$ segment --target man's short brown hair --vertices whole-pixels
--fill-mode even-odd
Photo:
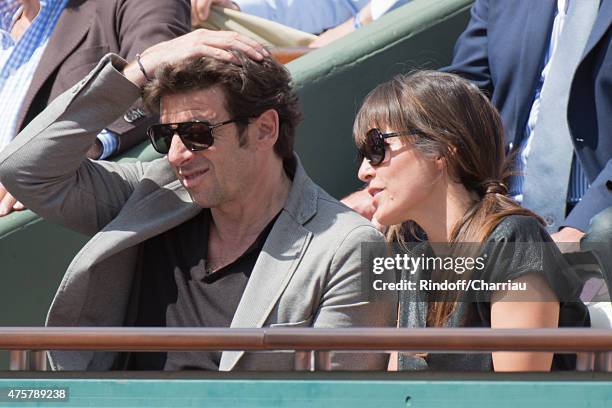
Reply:
[[[155,79],[144,88],[143,99],[145,104],[151,111],[159,111],[161,96],[201,89],[206,89],[216,85],[220,86],[226,97],[226,109],[232,118],[242,117],[247,118],[257,117],[269,109],[275,109],[279,116],[279,137],[273,149],[283,161],[291,160],[294,146],[295,131],[301,117],[297,95],[292,87],[290,74],[283,66],[269,57],[260,62],[256,62],[240,51],[231,51],[240,60],[241,65],[206,57],[196,57],[187,59],[178,64],[161,66],[156,72]],[[243,142],[242,136],[247,124],[246,120],[238,123],[241,142]]]

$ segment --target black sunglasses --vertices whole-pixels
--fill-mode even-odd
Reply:
[[[366,137],[362,146],[358,148],[360,156],[361,156],[367,159],[372,166],[378,166],[384,161],[386,152],[386,145],[384,142],[385,139],[393,137],[422,135],[421,131],[417,129],[410,129],[406,131],[390,133],[383,133],[377,128],[373,128],[366,133]]]
[[[211,124],[206,121],[194,121],[164,124],[155,124],[150,126],[147,131],[150,141],[156,151],[162,154],[168,154],[174,134],[177,133],[185,147],[191,151],[199,151],[207,149],[214,144],[213,130],[230,123],[246,121],[249,118],[236,118],[215,124]]]

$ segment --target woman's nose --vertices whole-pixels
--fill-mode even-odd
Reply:
[[[375,175],[375,170],[374,168],[366,158],[365,157],[362,161],[358,171],[358,177],[361,181],[365,182],[369,182]]]

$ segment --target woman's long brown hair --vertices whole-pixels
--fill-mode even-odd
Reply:
[[[404,143],[410,143],[426,156],[432,158],[444,158],[449,175],[464,186],[476,199],[452,230],[450,239],[451,243],[483,243],[503,218],[512,215],[529,215],[541,219],[530,211],[521,207],[507,195],[503,183],[511,174],[510,160],[505,155],[503,128],[500,115],[490,101],[476,86],[456,75],[432,71],[420,71],[407,75],[399,75],[377,87],[367,95],[357,115],[353,130],[355,141],[358,146],[363,145],[366,132],[373,127],[383,128],[388,127],[395,131],[412,128],[419,129],[421,136],[413,139],[402,138]],[[439,302],[431,302],[428,315],[428,326],[442,326],[455,309],[457,298]],[[387,240],[405,245],[406,234],[414,235],[416,225],[410,221],[403,224],[391,226],[387,233]]]

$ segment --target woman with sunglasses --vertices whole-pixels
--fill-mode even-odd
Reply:
[[[488,282],[510,282],[526,289],[520,292],[509,289],[475,293],[437,292],[435,299],[429,293],[404,290],[400,292],[399,325],[405,327],[551,328],[568,325],[588,325],[588,317],[583,304],[577,301],[581,286],[578,278],[563,267],[563,258],[542,225],[542,220],[507,196],[505,155],[502,125],[499,115],[488,99],[472,84],[453,74],[425,71],[398,77],[370,91],[354,122],[355,141],[363,158],[358,175],[367,185],[374,210],[373,221],[388,228],[387,237],[390,242],[400,242],[406,246],[426,237],[427,243],[417,244],[429,248],[429,254],[436,254],[435,243],[452,244],[477,243],[481,255],[486,248],[492,256],[485,268],[462,277],[453,272],[454,279],[483,279]],[[513,371],[546,371],[555,368],[572,368],[572,357],[532,352],[509,353],[498,352],[491,354],[430,354],[423,357],[399,354],[398,369],[480,370]],[[436,280],[449,277],[449,273],[422,268],[413,276],[402,271],[401,280],[427,277]]]

